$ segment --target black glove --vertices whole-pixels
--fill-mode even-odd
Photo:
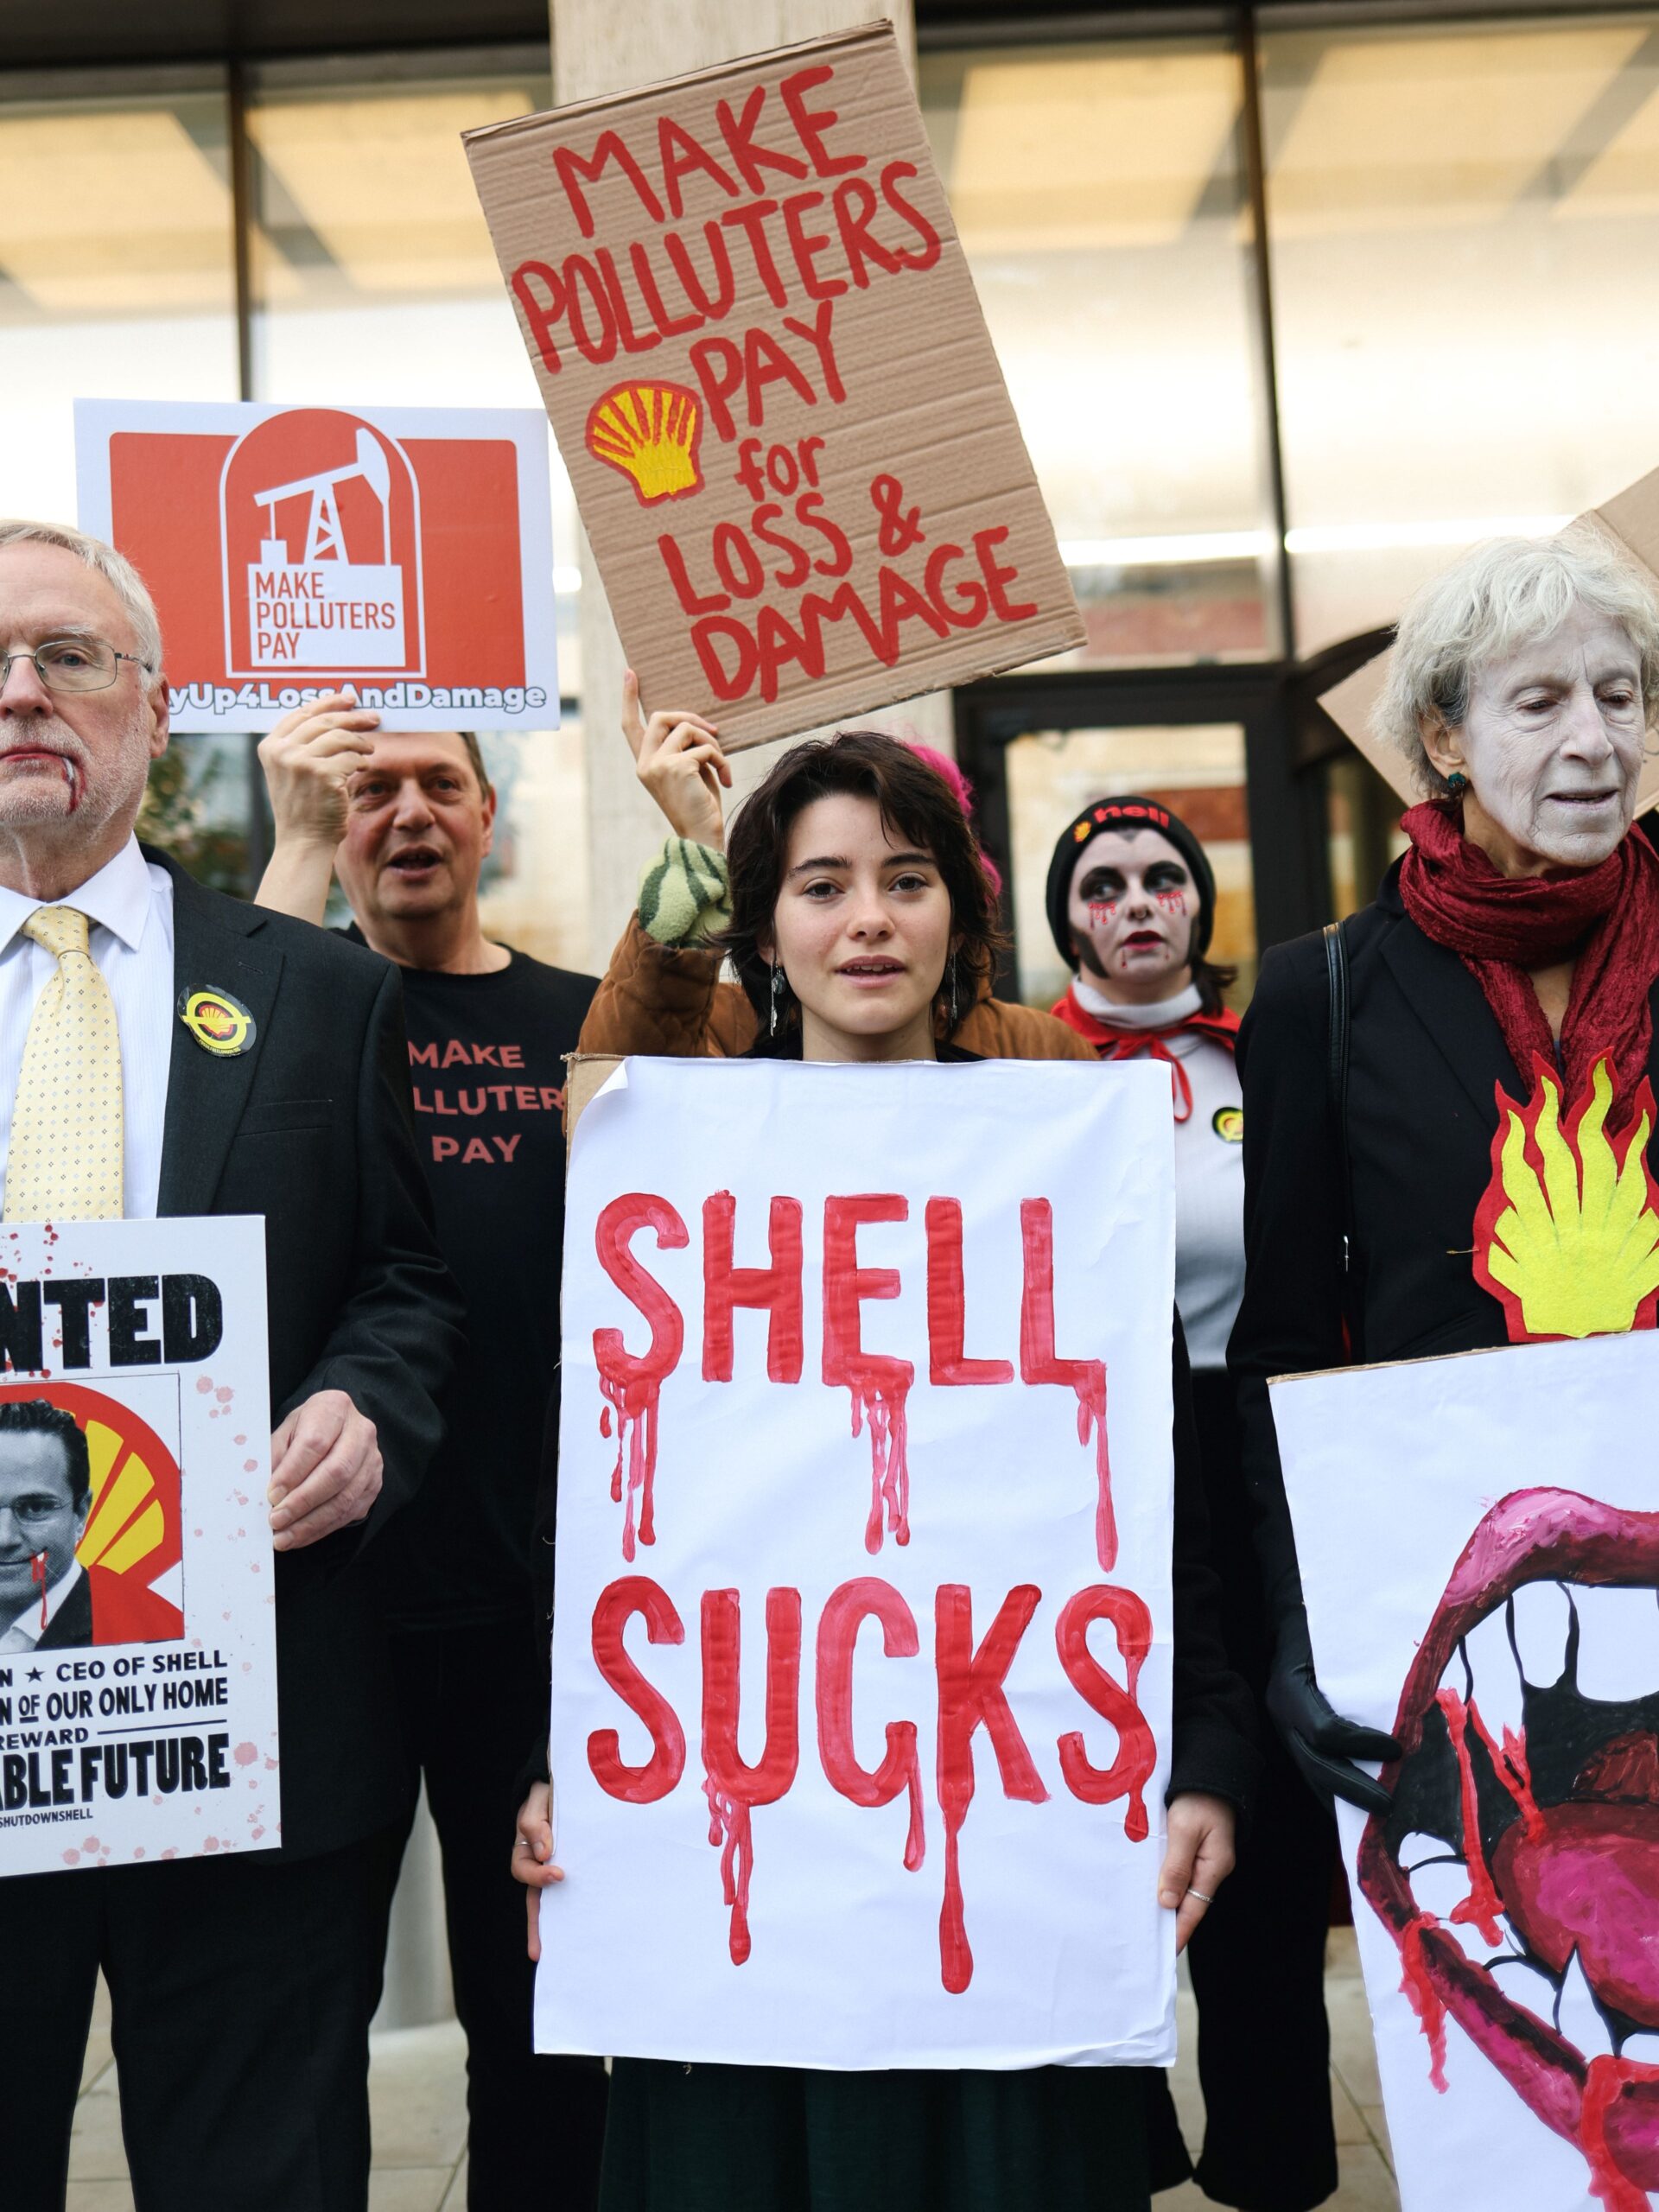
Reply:
[[[1281,1616],[1276,1653],[1266,1694],[1267,1707],[1300,1771],[1318,1796],[1327,1804],[1338,1796],[1369,1813],[1386,1815],[1392,1802],[1388,1789],[1353,1764],[1356,1759],[1391,1760],[1401,1757],[1401,1746],[1392,1736],[1338,1716],[1320,1690],[1314,1673],[1305,1610],[1299,1605]]]

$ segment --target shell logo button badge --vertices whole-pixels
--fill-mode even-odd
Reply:
[[[1224,1141],[1232,1144],[1242,1144],[1243,1134],[1243,1114],[1241,1107],[1226,1106],[1217,1109],[1212,1118],[1212,1128],[1216,1135]]]
[[[249,1008],[229,993],[213,987],[187,991],[180,995],[178,1015],[190,1035],[203,1049],[217,1057],[237,1057],[250,1051],[257,1035],[257,1026]]]

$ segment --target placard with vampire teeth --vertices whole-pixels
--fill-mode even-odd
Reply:
[[[1320,1688],[1339,1714],[1394,1736],[1402,1754],[1380,1770],[1391,1808],[1377,1817],[1338,1805],[1403,2211],[1645,2212],[1659,2183],[1659,1471],[1648,1442],[1659,1380],[1659,1333],[1646,1330],[1274,1381],[1271,1394]]]
[[[1084,642],[1082,625],[890,23],[877,24],[465,134],[467,156],[527,348],[646,709],[695,708],[712,715],[731,750],[1050,655]],[[1079,416],[1079,441],[1115,435]]]
[[[0,1227],[0,1877],[276,1848],[282,1840],[272,1553],[268,1516],[270,1421],[263,1221],[218,1217]]]
[[[577,1122],[568,1198],[551,1756],[563,1884],[542,1896],[537,2048],[706,2061],[855,2068],[1167,2063],[1173,2056],[1174,1916],[1158,1908],[1171,1704],[1173,1156],[1166,1075],[1149,1064],[839,1066],[646,1059],[624,1062]]]

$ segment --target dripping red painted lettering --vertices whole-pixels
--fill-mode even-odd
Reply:
[[[1502,1940],[1497,1919],[1501,1907],[1487,1861],[1480,1832],[1478,1789],[1468,1741],[1467,1722],[1463,1701],[1455,1689],[1445,1687],[1437,1692],[1436,1701],[1444,1717],[1458,1764],[1465,1861],[1470,1882],[1470,1894],[1454,1907],[1449,1917],[1453,1924],[1474,1924],[1486,1942],[1496,1948]]]
[[[628,1804],[651,1804],[671,1792],[683,1776],[686,1750],[683,1730],[669,1700],[639,1671],[625,1649],[623,1634],[634,1614],[643,1615],[650,1643],[683,1644],[684,1628],[672,1601],[655,1581],[642,1576],[620,1578],[601,1593],[593,1615],[591,1638],[594,1658],[601,1675],[649,1731],[652,1743],[652,1755],[643,1766],[630,1766],[620,1759],[619,1734],[613,1730],[594,1731],[588,1738],[588,1761],[596,1781],[607,1794]]]
[[[647,1225],[654,1230],[659,1249],[683,1249],[690,1242],[685,1225],[673,1206],[659,1197],[629,1192],[613,1200],[599,1215],[595,1233],[596,1255],[607,1274],[647,1319],[652,1328],[651,1344],[643,1355],[628,1354],[618,1328],[595,1329],[593,1341],[601,1392],[616,1415],[618,1451],[610,1488],[613,1501],[623,1502],[626,1458],[626,1506],[622,1545],[623,1557],[631,1562],[635,1555],[636,1498],[639,1541],[654,1542],[654,1485],[660,1385],[679,1360],[683,1341],[683,1323],[678,1307],[664,1289],[635,1260],[629,1247],[633,1236]]]
[[[1431,2060],[1430,2076],[1432,2087],[1443,2094],[1447,2088],[1445,2069],[1446,2045],[1444,2006],[1429,1977],[1421,1950],[1426,1927],[1432,1924],[1420,1916],[1408,1923],[1399,1939],[1402,1967],[1402,1992],[1408,1999],[1428,2043]]]
[[[864,1576],[843,1584],[829,1598],[821,1617],[817,1637],[817,1711],[821,1763],[832,1787],[855,1804],[873,1808],[887,1805],[907,1785],[910,1795],[910,1821],[903,1863],[912,1872],[924,1862],[925,1834],[916,1726],[909,1720],[886,1724],[887,1755],[873,1774],[857,1763],[852,1720],[852,1670],[856,1640],[862,1620],[873,1617],[880,1622],[885,1656],[914,1656],[920,1648],[915,1616],[903,1597],[885,1580]]]
[[[899,1294],[900,1281],[897,1269],[860,1268],[855,1243],[860,1225],[908,1220],[908,1202],[899,1194],[880,1194],[827,1198],[824,1220],[823,1380],[831,1387],[848,1387],[852,1397],[852,1433],[859,1436],[868,1418],[872,1465],[872,1497],[865,1537],[867,1551],[879,1553],[887,1528],[900,1546],[909,1543],[906,1401],[915,1369],[909,1360],[865,1351],[861,1342],[861,1302],[867,1299],[893,1299]]]
[[[32,1555],[30,1564],[31,1581],[41,1590],[41,1632],[44,1632],[48,1624],[47,1601],[48,1596],[47,1576],[47,1553],[42,1551]]]
[[[1580,2131],[1580,2146],[1590,2168],[1592,2194],[1608,2212],[1648,2212],[1649,2199],[1647,2190],[1628,2179],[1607,2140],[1606,2117],[1628,2085],[1659,2082],[1659,2068],[1603,2053],[1589,2058],[1582,2098]]]
[[[976,1652],[974,1647],[971,1591],[964,1585],[941,1585],[937,1594],[935,1623],[938,1707],[936,1778],[945,1840],[944,1893],[939,1925],[943,1986],[952,1993],[963,1993],[970,1984],[974,1961],[966,1930],[958,1849],[960,1834],[975,1792],[972,1735],[982,1722],[991,1740],[1005,1796],[1032,1803],[1048,1798],[1001,1687],[1042,1593],[1035,1586],[1019,1586],[1009,1592]]]
[[[737,1591],[705,1591],[702,1600],[702,1753],[712,1843],[721,1847],[721,1867],[725,1903],[730,1910],[729,1953],[734,1964],[744,1963],[751,1951],[748,1911],[753,1860],[752,1811],[781,1798],[795,1781],[799,1755],[798,1702],[802,1611],[800,1593],[793,1588],[772,1588],[766,1599],[767,1647],[765,1747],[760,1763],[751,1768],[742,1762],[738,1742],[741,1686],[741,1605]]]
[[[925,1216],[927,1256],[927,1306],[931,1382],[937,1387],[1010,1383],[1014,1376],[1013,1364],[1007,1360],[970,1357],[964,1355],[965,1300],[963,1250],[963,1212],[959,1200],[936,1197],[927,1202]]]
[[[1055,1349],[1052,1217],[1049,1200],[1024,1199],[1020,1210],[1024,1267],[1020,1328],[1020,1375],[1026,1383],[1058,1383],[1072,1389],[1077,1399],[1077,1438],[1086,1445],[1094,1430],[1097,1479],[1096,1528],[1097,1559],[1103,1571],[1116,1565],[1117,1540],[1112,1502],[1106,1411],[1106,1369],[1102,1360],[1059,1357]]]
[[[737,1306],[768,1310],[767,1375],[773,1382],[798,1383],[803,1370],[803,1209],[798,1200],[778,1196],[771,1200],[769,1229],[771,1267],[739,1268],[734,1265],[735,1199],[731,1192],[719,1192],[705,1201],[703,1211],[704,1324],[702,1370],[704,1380],[730,1382],[733,1375],[733,1312]]]
[[[1085,1802],[1101,1805],[1126,1796],[1125,1835],[1133,1842],[1144,1841],[1150,1830],[1143,1792],[1156,1762],[1154,1735],[1136,1701],[1140,1671],[1152,1643],[1152,1623],[1148,1608],[1135,1592],[1121,1587],[1097,1586],[1077,1592],[1064,1606],[1056,1624],[1056,1643],[1061,1663],[1070,1681],[1093,1710],[1112,1724],[1118,1735],[1118,1749],[1110,1768],[1099,1770],[1089,1762],[1082,1733],[1074,1731],[1058,1740],[1062,1772],[1071,1793]],[[1090,1654],[1086,1637],[1090,1624],[1101,1618],[1111,1622],[1126,1668],[1127,1688],[1120,1687]]]

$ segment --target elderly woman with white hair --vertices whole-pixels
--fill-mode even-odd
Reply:
[[[1378,1810],[1388,1796],[1354,1761],[1395,1757],[1393,1739],[1339,1718],[1316,1682],[1266,1387],[1271,1375],[1654,1326],[1659,1246],[1651,1178],[1618,1179],[1633,1218],[1610,1224],[1512,1203],[1530,1168],[1510,1109],[1550,1142],[1610,1147],[1617,1165],[1653,1137],[1654,990],[1659,974],[1659,856],[1632,818],[1659,683],[1659,606],[1647,577],[1599,532],[1580,529],[1546,541],[1501,540],[1478,547],[1418,594],[1401,623],[1376,728],[1409,759],[1425,797],[1402,820],[1411,843],[1369,906],[1340,926],[1268,953],[1238,1044],[1244,1116],[1246,1288],[1229,1357],[1241,1383],[1246,1464],[1277,1633],[1268,1707],[1313,1786]],[[1548,1233],[1529,1248],[1529,1223]]]

